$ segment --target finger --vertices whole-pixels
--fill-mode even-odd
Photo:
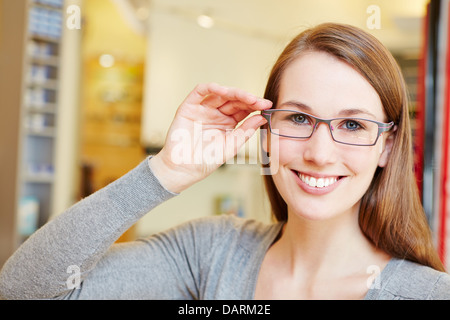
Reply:
[[[252,111],[251,107],[244,103],[239,101],[229,101],[217,109],[223,114],[229,116],[233,116],[238,113],[246,112],[248,114]]]
[[[201,84],[196,87],[187,98],[186,102],[193,104],[200,104],[206,107],[219,108],[224,106],[231,102],[239,102],[244,103],[240,105],[241,109],[258,110],[262,110],[270,108],[273,104],[268,100],[256,97],[256,96],[238,88],[230,88],[219,85],[215,83],[210,83],[208,84]],[[230,115],[234,112],[229,112],[226,114]]]
[[[237,88],[228,88],[227,94],[227,98],[232,101],[240,101],[244,103],[245,104],[252,105],[256,103],[258,98],[254,95],[247,92],[241,89]]]
[[[259,114],[250,117],[243,122],[236,130],[239,129],[242,131],[256,131],[258,128],[267,123],[267,121],[264,117]]]
[[[212,94],[210,94],[203,99],[200,104],[205,107],[213,109],[216,109],[221,107],[229,102],[228,98],[222,95]]]
[[[232,116],[236,122],[237,123],[238,123],[245,119],[250,113],[246,111],[242,111],[238,112],[232,115]]]
[[[235,88],[226,88],[226,92],[220,95],[216,94],[209,94],[202,100],[201,105],[207,107],[216,109],[225,107],[228,111],[224,112],[224,114],[230,115],[238,111],[238,109],[245,109],[249,108],[256,103],[258,98],[255,96],[242,90]]]
[[[225,115],[231,116],[242,111],[245,111],[249,113],[256,111],[259,111],[271,108],[272,104],[270,101],[260,98],[256,98],[255,102],[251,104],[241,101],[229,101],[217,109]]]
[[[231,101],[239,101],[246,105],[251,109],[256,111],[257,110],[261,110],[269,108],[272,106],[272,102],[268,100],[260,98],[243,90],[236,88],[229,88],[227,94],[228,99]]]
[[[226,139],[227,139],[225,155],[227,160],[235,156],[239,150],[254,134],[259,127],[265,124],[268,121],[260,115],[255,115],[250,117],[243,122],[238,128],[232,131]]]
[[[207,84],[201,84],[197,85],[191,93],[186,97],[185,102],[187,103],[194,104],[198,104],[202,103],[203,100],[210,95],[214,95],[223,96],[227,93],[228,89],[215,83],[209,83]]]

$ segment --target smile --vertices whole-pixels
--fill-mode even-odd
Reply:
[[[338,176],[332,177],[313,177],[300,172],[297,172],[297,174],[301,181],[302,181],[308,185],[308,186],[318,188],[324,188],[332,185],[338,181],[339,177]]]

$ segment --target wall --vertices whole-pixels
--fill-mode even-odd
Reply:
[[[82,163],[93,168],[91,185],[94,192],[124,174],[140,162],[144,156],[144,150],[140,145],[140,131],[142,100],[142,87],[144,64],[146,56],[146,39],[132,30],[113,1],[107,0],[98,0],[94,1],[86,1],[83,12],[84,22],[83,28],[82,59],[83,72],[82,76],[81,121],[81,141],[80,150]],[[100,63],[101,57],[106,55],[114,60],[110,64]]]
[[[1,112],[0,121],[0,243],[0,268],[16,247],[16,216],[18,199],[19,181],[18,176],[21,145],[20,140],[21,107],[22,101],[21,96],[22,92],[23,52],[25,47],[24,36],[26,28],[25,4],[21,1],[0,0],[0,98],[0,108]]]
[[[58,168],[58,172],[55,176],[54,194],[52,207],[54,216],[62,212],[78,200],[78,190],[79,181],[78,170],[78,166],[80,158],[79,153],[80,84],[81,74],[81,58],[80,54],[82,33],[81,29],[73,29],[63,28],[63,35],[61,47],[63,54],[61,59],[60,82],[60,91],[59,111],[57,117],[58,129],[57,133],[55,166]],[[72,5],[78,5],[83,12],[83,0],[66,0],[66,7]]]
[[[175,113],[176,109],[186,96],[198,83],[213,82],[228,86],[233,86],[241,88],[258,95],[262,95],[267,77],[279,49],[271,39],[258,38],[219,28],[204,29],[197,25],[194,20],[154,7],[151,12],[148,41],[149,45],[147,65],[143,123],[142,140],[145,145],[162,145],[168,128]]]
[[[83,12],[83,46],[82,50],[83,58],[96,57],[104,53],[109,53],[121,57],[125,57],[129,59],[144,60],[146,56],[146,40],[142,35],[135,33],[133,29],[128,25],[118,8],[112,0],[97,0],[95,1],[85,1]]]

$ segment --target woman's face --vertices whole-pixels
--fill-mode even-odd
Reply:
[[[358,212],[360,201],[372,181],[377,166],[385,166],[391,143],[384,134],[374,146],[355,146],[341,144],[333,141],[328,126],[321,122],[310,139],[304,140],[271,136],[271,159],[278,158],[277,169],[273,176],[274,183],[288,206],[289,220],[292,214],[310,220],[322,220],[332,218],[342,214]],[[323,119],[346,117],[364,118],[382,122],[387,122],[378,94],[368,82],[355,70],[347,64],[326,53],[320,52],[309,52],[302,55],[289,65],[285,71],[281,80],[277,109],[286,109],[304,112]],[[274,138],[279,139],[275,148]]]

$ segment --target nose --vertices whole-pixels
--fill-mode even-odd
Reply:
[[[327,124],[325,123],[319,123],[315,129],[312,135],[309,139],[305,141],[304,157],[305,161],[311,162],[319,166],[323,166],[327,164],[334,163],[336,160],[336,144],[332,138],[331,133]]]

